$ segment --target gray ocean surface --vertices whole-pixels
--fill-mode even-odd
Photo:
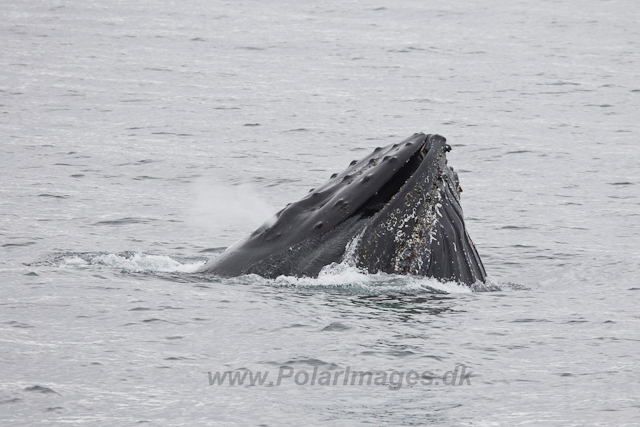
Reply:
[[[302,1],[1,1],[0,8],[0,425],[38,425],[337,426],[378,425],[509,426],[638,426],[640,419],[640,3],[635,0],[587,1]],[[465,287],[424,278],[363,274],[345,265],[332,265],[317,279],[240,277],[226,280],[194,274],[196,269],[274,214],[378,146],[397,142],[419,131],[444,135],[453,148],[448,161],[459,172],[467,227],[498,292],[474,293]],[[385,384],[312,384],[303,380],[315,370],[336,374],[347,369],[390,373]],[[210,385],[209,372],[270,372],[264,385]],[[422,383],[394,385],[392,372],[419,372]],[[275,382],[283,364],[305,374]],[[462,369],[471,374],[464,383],[442,384]]]

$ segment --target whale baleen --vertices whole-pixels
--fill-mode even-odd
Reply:
[[[366,272],[426,276],[448,281],[456,281],[469,285],[486,280],[486,273],[476,249],[467,232],[460,203],[460,187],[457,173],[447,165],[446,153],[451,150],[443,136],[418,133],[398,143],[376,148],[372,153],[358,161],[354,161],[341,173],[332,175],[328,182],[311,191],[299,201],[288,205],[278,213],[273,221],[269,221],[202,267],[199,272],[228,277],[252,273],[271,279],[281,275],[316,277],[324,266],[342,261],[347,257],[349,262]]]

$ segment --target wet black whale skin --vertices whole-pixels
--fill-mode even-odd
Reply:
[[[443,136],[418,133],[398,143],[376,148],[371,154],[358,161],[354,161],[342,172],[334,175],[323,185],[313,190],[302,199],[289,205],[276,214],[275,222],[265,224],[201,268],[199,272],[229,277],[250,274],[273,278],[281,275],[316,277],[324,266],[343,259],[347,246],[351,243],[349,258],[358,267],[371,273],[381,272],[425,276],[471,284],[485,281],[486,274],[478,253],[466,230],[459,199],[457,174],[447,165],[446,154],[450,149]]]

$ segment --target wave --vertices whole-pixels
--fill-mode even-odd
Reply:
[[[410,294],[423,293],[457,294],[484,291],[499,291],[501,286],[489,276],[487,283],[479,283],[469,286],[455,282],[444,282],[437,279],[420,276],[403,275],[382,273],[370,274],[358,268],[351,262],[334,263],[324,267],[317,278],[305,277],[281,276],[271,280],[254,274],[239,277],[223,279],[215,276],[196,273],[208,261],[203,257],[182,257],[153,253],[127,251],[117,253],[99,252],[68,252],[55,254],[43,261],[27,264],[29,266],[37,266],[80,269],[107,268],[126,273],[139,273],[163,275],[167,273],[178,273],[182,280],[211,282],[219,281],[237,284],[264,286],[275,288],[294,288],[302,290],[328,290],[351,294],[361,294],[378,295],[388,293],[406,293]]]
[[[125,272],[138,273],[193,273],[200,267],[205,264],[206,260],[200,258],[196,259],[191,259],[187,258],[179,260],[166,255],[151,253],[127,251],[118,253],[96,252],[67,252],[54,255],[46,260],[27,265],[34,266],[44,266],[81,268],[100,267],[108,267]]]

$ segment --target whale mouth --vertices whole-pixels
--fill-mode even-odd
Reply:
[[[424,141],[418,150],[406,161],[404,165],[397,170],[381,188],[352,215],[359,215],[365,218],[373,216],[383,209],[401,190],[414,175],[422,164],[431,147],[430,135]],[[445,150],[450,151],[450,146],[446,145]],[[413,185],[418,185],[420,182],[414,182]]]

